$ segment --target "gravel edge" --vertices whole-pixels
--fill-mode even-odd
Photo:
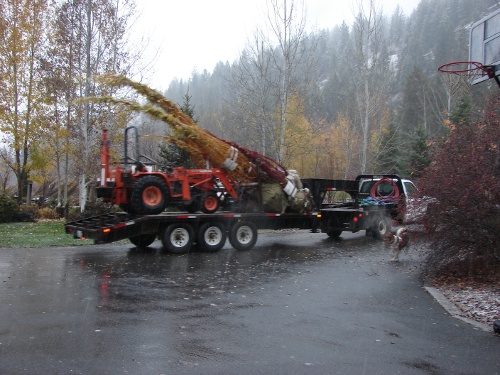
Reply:
[[[493,327],[481,322],[471,319],[464,315],[460,309],[456,305],[450,301],[445,296],[439,289],[432,287],[428,286],[424,286],[425,289],[450,315],[467,323],[472,325],[477,328],[487,332],[493,332]]]

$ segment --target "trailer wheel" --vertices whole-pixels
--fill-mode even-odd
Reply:
[[[227,237],[226,233],[226,229],[224,224],[215,222],[207,222],[202,225],[199,229],[197,237],[198,237],[198,244],[204,251],[209,252],[215,252],[220,250],[224,246]]]
[[[119,204],[120,209],[129,214],[134,214],[136,213],[132,207],[130,203]]]
[[[190,213],[194,213],[198,211],[200,211],[200,203],[198,195],[197,197],[194,197],[192,201],[189,203],[184,205],[186,211]]]
[[[220,203],[219,199],[216,194],[212,192],[208,192],[208,193],[202,195],[201,201],[201,208],[202,212],[209,214],[211,214],[215,212],[219,209]]]
[[[193,236],[194,232],[192,226],[188,224],[184,223],[175,223],[168,226],[163,233],[161,238],[164,248],[168,251],[175,254],[183,254],[189,252],[192,246],[193,242]]]
[[[250,250],[255,244],[257,240],[258,234],[256,225],[251,222],[237,222],[230,228],[229,235],[229,240],[234,249],[245,251],[243,250]]]
[[[379,239],[383,239],[390,232],[391,228],[391,219],[388,217],[384,215],[380,215],[375,217],[371,230],[373,238]]]
[[[168,192],[168,188],[165,182],[158,177],[154,176],[146,176],[139,179],[134,185],[131,197],[131,201],[132,209],[139,214],[153,215],[161,213],[166,207]]]
[[[134,236],[129,238],[130,242],[138,248],[143,248],[147,247],[152,244],[155,240],[156,238],[156,234],[142,234],[140,235]]]

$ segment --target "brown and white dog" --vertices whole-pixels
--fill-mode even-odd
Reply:
[[[404,248],[408,245],[410,237],[408,232],[406,228],[399,228],[396,232],[392,231],[383,239],[386,241],[386,246],[391,247],[391,251],[390,253],[392,261],[399,261],[399,255],[403,248]]]

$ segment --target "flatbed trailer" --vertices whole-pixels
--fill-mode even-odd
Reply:
[[[205,251],[213,252],[221,250],[227,239],[236,250],[249,250],[256,244],[259,229],[270,229],[275,230],[292,228],[297,229],[308,229],[314,233],[324,232],[331,237],[338,237],[344,231],[356,232],[360,230],[366,230],[377,238],[382,238],[391,229],[391,214],[386,206],[359,207],[357,198],[359,186],[359,180],[302,179],[302,184],[310,190],[314,198],[315,209],[306,213],[238,213],[226,211],[220,211],[211,214],[179,212],[165,212],[155,215],[134,215],[123,212],[111,213],[79,220],[65,224],[66,233],[71,234],[76,238],[85,238],[92,239],[97,243],[110,243],[128,238],[136,247],[147,247],[158,238],[162,241],[164,248],[170,252],[180,254],[188,252],[195,243]],[[324,198],[329,191],[346,193],[352,198],[337,204],[324,204]]]

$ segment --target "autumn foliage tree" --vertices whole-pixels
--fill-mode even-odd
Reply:
[[[435,197],[438,202],[430,207],[428,217],[429,223],[434,230],[431,235],[431,253],[429,259],[430,271],[443,277],[487,279],[497,276],[500,264],[500,98],[496,97],[491,99],[487,108],[476,120],[462,122],[451,126],[449,136],[435,156],[433,161],[422,177],[421,186],[425,195]]]
[[[43,105],[42,92],[38,84],[40,80],[39,57],[44,44],[48,5],[46,0],[27,1],[15,0],[1,0],[0,5],[0,107],[0,131],[4,136],[3,140],[13,151],[13,159],[2,158],[16,176],[18,184],[17,192],[20,202],[27,186],[31,169],[30,160],[31,147],[36,144],[40,134],[38,130],[42,121]]]

